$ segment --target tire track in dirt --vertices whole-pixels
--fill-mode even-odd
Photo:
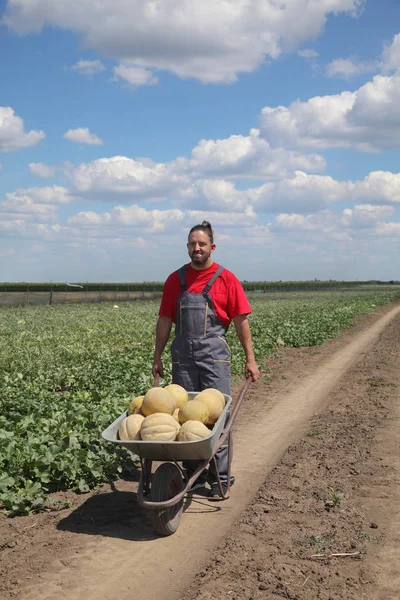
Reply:
[[[251,500],[269,472],[292,442],[298,439],[306,429],[308,420],[317,412],[326,406],[328,394],[344,375],[376,341],[386,326],[400,311],[400,307],[395,307],[322,364],[312,374],[297,382],[295,389],[290,389],[276,398],[264,414],[257,414],[257,419],[235,431],[235,447],[234,470],[237,480],[230,499],[223,503],[211,503],[199,496],[194,496],[191,503],[187,508],[178,531],[170,538],[156,538],[145,523],[139,521],[135,535],[135,541],[116,538],[98,538],[86,545],[85,550],[49,566],[49,572],[40,574],[38,583],[31,583],[29,588],[13,595],[24,600],[65,600],[72,597],[76,600],[129,600],[139,593],[146,596],[146,600],[162,598],[166,600],[176,600],[191,581],[192,577],[206,562],[210,551],[218,543]],[[260,405],[268,399],[260,398]]]

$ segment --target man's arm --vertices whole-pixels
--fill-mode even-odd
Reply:
[[[158,319],[156,329],[156,337],[154,354],[152,372],[153,376],[156,376],[157,372],[163,378],[163,372],[162,353],[168,341],[170,334],[172,326],[172,318],[164,316],[160,316]]]
[[[236,330],[236,332],[243,348],[246,357],[245,370],[245,375],[247,378],[250,374],[254,382],[259,378],[260,374],[259,370],[255,361],[252,342],[250,327],[247,315],[240,315],[233,318],[233,320]]]

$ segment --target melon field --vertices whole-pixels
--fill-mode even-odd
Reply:
[[[158,307],[158,301],[137,301],[117,306],[111,303],[70,305],[17,307],[0,309],[0,507],[6,514],[14,515],[66,507],[57,497],[56,492],[64,490],[87,492],[102,483],[117,479],[135,466],[135,459],[124,450],[109,446],[101,440],[100,433],[128,406],[131,396],[144,394],[152,385],[151,366]],[[253,312],[250,318],[255,353],[263,378],[269,378],[266,358],[279,347],[317,346],[336,336],[339,330],[351,326],[357,315],[373,312],[377,307],[400,299],[400,290],[391,286],[328,291],[250,295]],[[232,326],[228,334],[228,341],[232,351],[232,370],[234,375],[242,375],[244,356]],[[164,355],[165,377],[163,384],[170,383],[170,360],[167,348]]]

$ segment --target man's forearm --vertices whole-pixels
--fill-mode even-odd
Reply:
[[[254,356],[252,340],[249,322],[246,316],[241,315],[233,319],[237,334],[243,348],[247,361],[254,361]]]
[[[168,341],[170,334],[172,326],[172,318],[162,316],[158,318],[156,329],[156,337],[154,355],[155,358],[161,358],[162,353]]]

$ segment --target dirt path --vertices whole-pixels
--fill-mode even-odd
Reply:
[[[339,385],[341,405],[355,409],[346,399],[347,394],[355,399],[354,388],[358,380],[356,365],[372,355],[381,335],[399,322],[400,306],[361,318],[358,325],[323,347],[312,349],[286,349],[271,360],[273,377],[272,383],[258,382],[252,388],[236,426],[234,469],[237,481],[227,502],[214,504],[199,496],[194,497],[183,518],[178,533],[168,538],[158,539],[152,533],[147,515],[134,504],[133,483],[119,482],[114,491],[93,495],[62,515],[38,515],[18,520],[19,536],[12,538],[3,556],[8,560],[8,571],[2,573],[4,596],[29,600],[44,599],[127,600],[139,594],[147,599],[177,600],[193,580],[194,573],[200,573],[194,586],[187,591],[185,598],[267,598],[277,594],[287,598],[352,598],[349,594],[335,595],[303,595],[298,582],[318,578],[301,570],[301,558],[283,554],[283,560],[295,561],[294,571],[297,575],[293,590],[287,586],[277,566],[270,568],[276,557],[268,561],[269,582],[255,557],[260,555],[265,563],[279,548],[279,540],[262,543],[265,527],[280,525],[275,531],[286,531],[285,539],[292,539],[297,524],[291,521],[288,534],[288,513],[292,516],[294,499],[280,520],[271,523],[270,513],[286,490],[280,478],[274,495],[261,490],[254,501],[254,495],[269,473],[281,469],[290,483],[291,494],[300,498],[312,479],[307,470],[315,466],[319,450],[304,459],[302,477],[292,471],[302,459],[300,446],[293,452],[291,445],[299,442],[310,429],[310,420],[331,405]],[[370,598],[393,598],[387,576],[387,568],[396,573],[395,554],[391,551],[399,544],[398,529],[393,528],[391,540],[380,560],[381,570],[376,569],[376,578],[386,585],[386,594]],[[354,470],[360,470],[358,443],[362,445],[382,415],[377,414],[371,424],[354,423],[351,431],[359,433],[357,439],[352,441]],[[390,498],[394,502],[399,488],[381,478],[375,491],[378,498]],[[329,468],[319,473],[325,485],[329,471],[337,470],[335,477],[345,472],[335,455],[328,455]],[[398,336],[393,336],[393,357],[387,358],[400,364]],[[329,510],[319,497],[322,513],[337,516],[341,511]],[[306,515],[310,499],[305,497],[300,503],[302,516]],[[388,452],[388,439],[382,430],[383,451]],[[14,525],[2,519],[1,525],[13,532]],[[307,439],[319,443],[325,436],[317,434]],[[323,533],[313,537],[324,541],[332,538]],[[384,473],[395,473],[396,465],[389,465]],[[219,545],[219,550],[209,563],[211,550]],[[235,525],[235,536],[223,541]],[[339,483],[335,483],[334,491],[340,489]],[[317,542],[317,549],[327,546]],[[260,526],[254,526],[253,517]],[[393,428],[399,423],[392,420]],[[369,373],[364,372],[363,382]]]

